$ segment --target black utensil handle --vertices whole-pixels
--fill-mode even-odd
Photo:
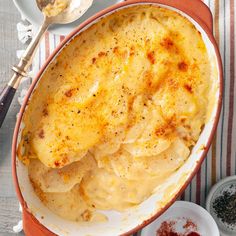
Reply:
[[[16,91],[16,89],[8,85],[7,85],[0,94],[0,129],[1,127],[3,122],[8,111],[11,104],[11,103]]]

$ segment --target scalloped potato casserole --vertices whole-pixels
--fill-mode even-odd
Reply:
[[[149,5],[141,5],[125,8],[105,17],[75,37],[59,54],[47,68],[31,98],[24,116],[25,127],[22,132],[22,139],[18,146],[18,156],[23,163],[28,166],[29,177],[37,195],[47,207],[61,217],[76,221],[91,221],[101,218],[95,210],[116,210],[121,211],[140,204],[151,195],[155,188],[165,182],[185,162],[198,139],[202,129],[206,122],[206,116],[209,105],[210,77],[211,69],[208,54],[200,33],[190,21],[174,11]]]

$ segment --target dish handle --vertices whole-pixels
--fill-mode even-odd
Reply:
[[[204,2],[204,0],[190,0],[188,4],[187,5],[187,9],[189,10],[204,22],[210,31],[213,32],[213,19],[212,14],[209,8]],[[179,2],[181,2],[180,0]]]

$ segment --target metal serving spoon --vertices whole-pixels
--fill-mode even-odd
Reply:
[[[50,25],[55,24],[65,24],[70,23],[76,20],[85,13],[85,12],[92,4],[93,0],[80,0],[80,4],[79,7],[75,5],[76,0],[69,0],[67,8],[57,15],[49,17],[44,13],[44,20],[36,35],[31,42],[25,51],[20,60],[18,64],[12,67],[14,73],[11,79],[0,94],[0,127],[1,127],[11,103],[13,98],[22,78],[27,76],[27,71],[31,64],[35,53],[38,47],[40,41],[42,37]],[[44,7],[50,4],[54,4],[55,0],[36,0],[37,5],[41,12],[43,12]]]

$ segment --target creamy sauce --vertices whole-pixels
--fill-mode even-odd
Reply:
[[[43,8],[43,12],[46,16],[51,17],[59,15],[61,13],[68,7],[70,0],[55,0],[53,4],[51,3],[50,3]]]
[[[155,188],[160,185],[178,169],[182,166],[199,137],[202,128],[205,124],[209,101],[211,69],[207,52],[200,33],[187,19],[172,11],[158,7],[141,5],[124,9],[104,18],[78,36],[67,46],[62,51],[46,71],[34,92],[24,116],[25,126],[17,154],[23,162],[29,166],[29,176],[37,194],[46,206],[63,218],[79,221],[90,221],[102,218],[93,211],[110,209],[121,210],[138,205],[150,196]]]

